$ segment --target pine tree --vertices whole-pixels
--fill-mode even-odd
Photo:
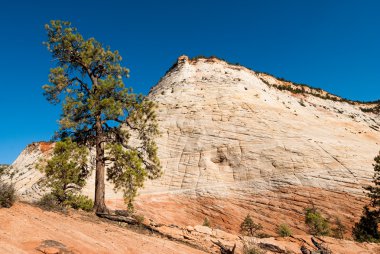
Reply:
[[[129,70],[121,65],[122,58],[117,51],[111,51],[109,47],[104,48],[101,43],[92,38],[85,40],[81,34],[68,22],[60,21],[52,21],[45,26],[48,37],[46,44],[58,66],[50,70],[49,79],[50,84],[43,86],[45,97],[53,104],[62,103],[63,110],[60,121],[60,128],[56,135],[58,139],[69,137],[75,142],[95,148],[96,157],[95,194],[95,201],[94,208],[98,214],[107,213],[108,209],[105,204],[105,168],[107,163],[107,177],[114,185],[117,190],[123,190],[125,201],[130,204],[146,178],[157,178],[161,172],[160,164],[157,155],[157,148],[154,138],[159,134],[154,110],[156,105],[142,96],[134,94],[131,89],[125,87],[123,79],[129,77]]]
[[[370,199],[370,204],[365,206],[363,210],[363,213],[359,222],[355,224],[352,233],[355,239],[356,240],[361,242],[365,241],[372,242],[380,242],[380,234],[378,230],[378,225],[380,222],[380,151],[379,154],[374,158],[375,164],[373,164],[374,168],[373,184],[364,188],[369,192],[367,194]]]
[[[380,151],[379,154],[374,158],[375,164],[373,164],[374,168],[373,185],[371,185],[364,188],[368,191],[368,195],[371,201],[370,202],[370,206],[372,207],[379,212],[380,212]]]
[[[245,218],[243,222],[241,223],[240,227],[240,231],[241,233],[249,236],[253,236],[255,235],[257,231],[262,230],[263,227],[262,226],[260,223],[256,224],[252,219],[250,215],[248,214]]]
[[[355,240],[361,242],[378,242],[380,238],[380,235],[378,230],[379,216],[377,212],[372,210],[367,206],[363,207],[363,212],[359,222],[354,225],[353,229],[352,234]]]

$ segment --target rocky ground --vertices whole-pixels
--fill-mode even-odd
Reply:
[[[34,206],[23,203],[16,203],[11,209],[0,209],[0,253],[28,253],[65,254],[113,253],[220,253],[220,249],[216,243],[221,243],[228,248],[236,245],[236,254],[242,253],[242,239],[246,242],[250,242],[262,247],[268,253],[300,253],[300,247],[304,245],[311,249],[315,249],[308,235],[299,235],[283,238],[279,237],[263,238],[243,238],[237,235],[228,233],[219,229],[211,228],[198,225],[189,225],[183,228],[173,224],[169,225],[158,224],[151,220],[145,220],[144,223],[152,228],[152,231],[135,228],[121,224],[112,223],[87,213],[75,211],[70,211],[65,214],[56,212],[46,211]],[[361,243],[325,237],[316,239],[330,248],[334,254],[370,254],[380,253],[380,246],[375,244]]]

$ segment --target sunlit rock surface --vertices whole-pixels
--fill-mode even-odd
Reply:
[[[278,224],[287,223],[298,233],[304,232],[304,207],[315,205],[328,217],[338,216],[346,225],[353,225],[360,215],[362,206],[366,202],[362,187],[370,181],[373,174],[372,161],[380,149],[380,118],[374,114],[364,112],[359,108],[372,106],[326,99],[327,92],[305,88],[303,93],[294,93],[274,87],[295,87],[291,84],[262,73],[257,73],[241,66],[231,65],[215,58],[190,60],[183,55],[178,61],[149,93],[149,98],[157,103],[157,112],[161,134],[157,141],[164,174],[161,178],[146,183],[136,202],[138,209],[158,222],[173,222],[183,225],[200,224],[206,216],[215,224],[226,230],[236,231],[245,215],[249,213],[257,220],[262,222],[268,232],[273,232]],[[22,197],[28,200],[36,199],[41,193],[37,183],[41,175],[32,166],[40,156],[49,152],[43,150],[40,144],[35,144],[24,151],[12,166],[15,173],[13,179]],[[106,197],[111,207],[122,207],[122,194],[112,192],[112,186],[108,184]],[[94,183],[94,173],[83,192],[92,196]]]

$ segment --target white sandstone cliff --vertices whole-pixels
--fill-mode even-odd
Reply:
[[[315,205],[325,212],[342,218],[350,226],[356,219],[364,202],[362,186],[370,181],[373,174],[372,162],[380,147],[380,118],[374,114],[363,112],[359,107],[369,107],[358,103],[343,102],[326,99],[326,92],[304,88],[305,93],[294,93],[274,87],[296,87],[290,83],[281,81],[269,75],[255,72],[240,66],[231,65],[215,58],[190,60],[184,55],[149,93],[148,97],[157,103],[157,112],[161,134],[157,141],[164,173],[161,178],[146,183],[137,202],[147,215],[158,221],[175,220],[179,223],[194,218],[194,222],[206,215],[227,229],[236,230],[238,222],[249,212],[265,223],[268,228],[274,229],[278,221],[283,221],[302,231],[305,227],[299,224],[305,207]],[[23,198],[29,200],[37,198],[40,194],[37,182],[42,175],[32,167],[41,153],[39,144],[27,148],[12,165],[15,174],[13,179]],[[107,185],[106,200],[117,207],[122,195],[113,193],[111,185]],[[90,196],[93,192],[93,174],[84,192]],[[162,209],[162,213],[151,211],[154,207]],[[320,97],[309,94],[318,93]]]

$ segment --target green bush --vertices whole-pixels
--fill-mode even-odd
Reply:
[[[210,227],[211,227],[211,224],[208,218],[206,216],[203,222],[203,226]]]
[[[143,224],[143,223],[145,219],[144,215],[136,214],[132,215],[132,216],[135,220],[136,218],[137,223],[139,224]]]
[[[56,143],[52,155],[49,159],[41,160],[37,163],[37,167],[45,176],[41,183],[50,189],[52,193],[62,205],[66,202],[70,202],[71,197],[75,199],[74,195],[79,192],[82,187],[86,184],[86,180],[90,172],[88,166],[88,150],[87,148],[76,143],[69,139],[65,139]],[[73,200],[80,202],[83,200]]]
[[[13,205],[16,200],[16,191],[13,184],[11,184],[0,182],[0,207],[9,208]]]
[[[71,208],[79,210],[80,209],[88,212],[92,211],[93,207],[93,201],[89,198],[87,196],[81,195],[70,195],[64,202],[60,202],[58,198],[53,194],[49,193],[50,194],[45,194],[37,203],[39,206],[47,210],[56,210],[60,211],[65,210],[66,207],[71,207]]]
[[[307,208],[306,210],[305,221],[309,228],[310,235],[311,234],[316,236],[323,235],[321,236],[326,236],[330,234],[330,228],[328,220],[324,218],[318,210],[314,208]]]
[[[92,199],[88,198],[89,197],[82,195],[78,194],[76,195],[71,195],[68,200],[67,200],[63,203],[68,206],[78,210],[81,209],[81,210],[89,212],[93,210],[94,203],[93,203]]]
[[[278,234],[282,237],[288,237],[292,235],[292,231],[291,230],[287,224],[280,224],[277,229]]]
[[[62,210],[65,208],[60,204],[59,204],[58,200],[53,194],[49,193],[44,195],[41,198],[36,204],[42,208],[46,210]]]

